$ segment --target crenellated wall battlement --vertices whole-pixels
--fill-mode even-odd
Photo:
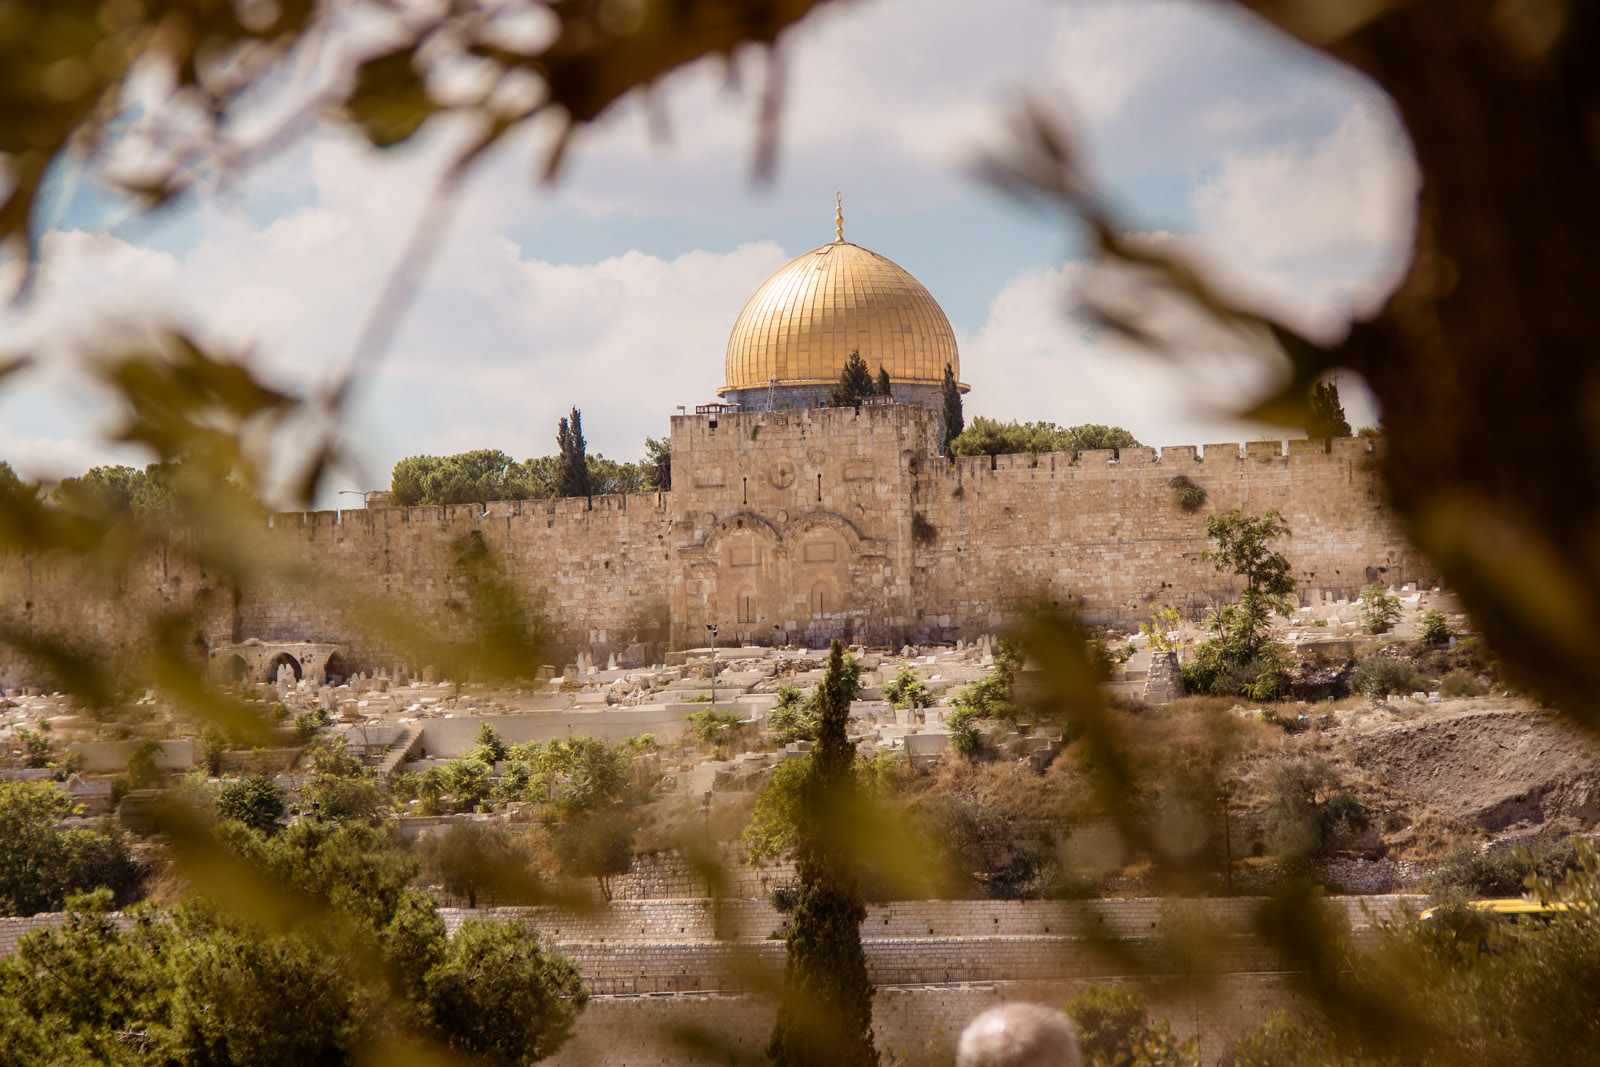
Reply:
[[[267,520],[269,528],[287,534],[304,533],[307,529],[329,527],[355,527],[365,532],[432,523],[442,527],[487,520],[533,518],[558,518],[564,521],[604,521],[614,516],[647,511],[663,512],[670,497],[670,492],[604,495],[587,498],[493,501],[488,503],[445,506],[431,505],[276,513]]]
[[[1131,471],[1157,467],[1171,474],[1195,475],[1197,471],[1243,466],[1251,462],[1281,465],[1296,469],[1345,463],[1372,455],[1375,443],[1365,438],[1342,438],[1329,441],[1301,439],[1167,446],[1163,448],[1141,447],[1116,450],[1089,450],[1077,453],[1051,453],[956,457],[948,462],[948,472],[959,479],[1003,472],[1043,470],[1071,475],[1091,471]],[[937,465],[930,470],[930,475],[939,469]]]

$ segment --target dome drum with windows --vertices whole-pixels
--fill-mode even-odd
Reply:
[[[881,367],[889,376],[895,401],[939,407],[944,370],[948,363],[959,382],[960,366],[954,333],[945,314],[929,292],[908,272],[880,254],[842,240],[842,211],[836,219],[838,239],[797,257],[771,276],[749,300],[734,325],[726,350],[726,381],[717,394],[747,411],[824,406],[851,353],[858,351],[874,377]]]

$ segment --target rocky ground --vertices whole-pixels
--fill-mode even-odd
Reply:
[[[1371,830],[1342,844],[1347,861],[1397,863],[1434,861],[1458,841],[1592,833],[1600,822],[1600,744],[1548,711],[1504,693],[1455,700],[1421,691],[1376,702],[1358,698],[1262,706],[1245,702],[1221,705],[1248,723],[1264,746],[1244,773],[1258,782],[1273,762],[1314,757],[1327,761],[1373,816]],[[399,681],[358,676],[339,686],[279,685],[268,695],[299,715],[321,705],[336,714],[335,731],[458,717],[656,707],[684,716],[709,705],[713,683],[719,707],[751,721],[743,743],[706,750],[687,743],[670,758],[664,785],[697,801],[707,792],[726,793],[730,801],[761,788],[778,762],[803,750],[804,743],[761,753],[761,725],[780,685],[807,687],[820,678],[824,653],[803,650],[718,649],[714,684],[710,650],[677,654],[675,663],[645,670],[616,670],[579,662],[559,676],[522,692],[456,685],[433,678]],[[855,735],[864,752],[905,751],[926,767],[945,757],[944,722],[960,689],[992,671],[994,646],[986,639],[959,647],[865,650],[864,692],[854,708]],[[1376,637],[1361,632],[1358,608],[1340,601],[1303,608],[1279,625],[1279,637],[1300,653],[1305,668],[1336,683],[1352,661],[1383,647],[1388,655],[1410,647],[1422,610],[1452,607],[1447,596],[1398,589],[1406,609],[1394,632]],[[57,742],[131,736],[170,737],[186,731],[151,695],[136,703],[121,721],[106,724],[76,713],[60,695],[9,689],[0,699],[0,746],[13,750],[7,777],[23,776],[15,758],[25,731],[37,733],[47,721]],[[1060,729],[1021,731],[1001,722],[989,727],[990,760],[1038,773],[1064,747]],[[1123,660],[1108,686],[1136,715],[1149,655],[1147,639],[1137,634],[1110,634],[1106,642]],[[893,709],[883,699],[883,688],[905,666],[916,670],[936,699],[927,709]],[[1205,634],[1187,622],[1172,637],[1190,647]],[[1199,714],[1205,701],[1175,704],[1172,715]],[[1450,615],[1457,632],[1466,629],[1463,617]],[[1262,809],[1261,793],[1246,800]]]
[[[1331,733],[1342,755],[1368,780],[1377,784],[1400,804],[1434,812],[1485,833],[1510,837],[1591,830],[1600,819],[1600,751],[1594,738],[1571,727],[1554,714],[1514,698],[1494,697],[1441,702],[1394,722],[1377,715],[1352,717],[1358,720]]]

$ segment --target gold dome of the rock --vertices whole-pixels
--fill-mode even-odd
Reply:
[[[945,314],[929,292],[908,272],[882,255],[840,239],[803,254],[772,275],[749,300],[734,325],[726,350],[726,379],[718,394],[779,384],[825,384],[837,381],[851,352],[857,349],[873,374],[882,366],[895,383],[938,385],[948,363],[959,381],[960,369],[955,335]]]

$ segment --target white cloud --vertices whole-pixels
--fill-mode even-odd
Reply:
[[[1414,170],[1395,125],[1358,80],[1262,34],[1253,18],[1185,0],[997,0],[979,12],[966,0],[906,0],[825,8],[784,40],[790,73],[777,184],[764,195],[747,188],[762,64],[743,60],[745,93],[730,102],[719,64],[703,63],[669,77],[657,92],[674,130],[670,147],[654,144],[637,97],[580,138],[564,183],[547,190],[530,178],[530,151],[549,130],[537,128],[492,154],[464,191],[449,238],[439,250],[381,369],[361,395],[354,431],[372,487],[401,455],[494,446],[521,456],[550,451],[556,418],[574,404],[584,408],[591,447],[620,459],[639,455],[642,436],[662,433],[675,404],[708,400],[721,378],[725,337],[746,297],[793,252],[767,240],[772,218],[816,198],[821,241],[834,188],[845,187],[847,216],[910,218],[960,270],[949,274],[989,300],[986,320],[964,322],[963,361],[974,411],[1010,418],[1122,422],[1148,441],[1220,439],[1254,432],[1191,410],[1196,386],[1061,317],[1074,269],[1025,270],[1039,255],[979,246],[994,215],[959,167],[1028,85],[1082,113],[1114,189],[1119,176],[1156,174],[1172,206],[1188,209],[1199,234],[1168,238],[1258,301],[1328,329],[1391,282],[1408,240]],[[153,251],[139,234],[51,233],[44,242],[48,271],[34,307],[0,313],[0,341],[87,334],[100,322],[168,315],[212,339],[255,350],[280,379],[307,390],[338,375],[461,130],[432,123],[417,144],[379,153],[348,131],[321,134],[253,172],[231,198],[204,200],[180,214],[182,236]],[[84,465],[94,403],[63,378],[43,403],[0,397],[0,454],[58,473]],[[528,234],[574,220],[654,229],[656,253],[541,249]],[[736,234],[708,252],[690,236],[700,223]],[[1235,370],[1210,366],[1203,382],[1236,388]],[[1189,202],[1183,191],[1208,174]]]
[[[1196,191],[1193,200],[1201,240],[1218,258],[1235,262],[1241,273],[1278,274],[1301,284],[1304,301],[1346,314],[1368,310],[1393,287],[1408,259],[1414,228],[1418,174],[1395,117],[1386,111],[1365,108],[1350,115],[1332,134],[1319,141],[1227,154],[1216,174]]]
[[[720,381],[727,331],[749,294],[788,257],[775,243],[755,241],[723,254],[695,250],[667,259],[633,252],[587,265],[556,264],[528,256],[491,226],[458,226],[440,250],[385,360],[364,387],[352,435],[371,485],[385,482],[389,466],[403,454],[496,446],[521,457],[551,452],[556,419],[574,404],[585,409],[590,448],[624,460],[642,455],[642,436],[664,434],[673,405],[707,401]],[[195,246],[180,255],[152,252],[107,235],[56,233],[46,238],[51,267],[31,307],[6,316],[6,336],[19,346],[32,336],[99,338],[121,321],[170,321],[222,346],[272,352],[272,375],[305,393],[329,382],[339,371],[394,260],[400,237],[387,214],[355,195],[357,163],[327,170],[340,178],[319,197],[319,204],[256,227],[241,217],[217,217]],[[45,475],[67,473],[102,454],[83,447],[85,410],[65,410],[62,397],[85,391],[86,376],[70,374],[59,361],[52,365],[54,418],[31,433],[11,433],[0,445],[21,468]]]
[[[1406,265],[1413,233],[1417,172],[1392,113],[1368,108],[1354,112],[1324,139],[1227,154],[1216,174],[1193,192],[1197,234],[1145,234],[1146,243],[1195,266],[1225,297],[1328,342],[1339,338],[1355,315],[1372,312],[1398,281]],[[1233,419],[1227,413],[1265,396],[1281,378],[1282,364],[1252,355],[1199,317],[1143,296],[1136,307],[1158,334],[1172,342],[1178,358],[1159,360],[1117,336],[1092,331],[1076,309],[1086,290],[1118,296],[1127,278],[1071,264],[1056,270],[1023,272],[1008,282],[991,304],[987,322],[964,348],[963,369],[974,385],[975,410],[1066,423],[1090,421],[1122,424],[1150,443],[1199,443],[1283,432]],[[1352,425],[1371,423],[1377,414],[1369,391],[1352,375],[1341,386]]]
[[[1227,411],[1242,397],[1259,396],[1275,381],[1270,368],[1258,361],[1226,351],[1215,331],[1170,357],[1157,356],[1107,332],[1093,328],[1075,303],[1090,268],[1070,263],[1052,270],[1024,272],[1011,280],[995,298],[983,328],[962,345],[962,370],[973,389],[966,404],[969,412],[1003,419],[1042,420],[1071,425],[1089,422],[1123,426],[1148,445],[1195,444],[1293,434],[1233,417]]]
[[[1216,27],[1216,15],[1189,0],[1158,0],[1154,2],[1075,4],[1061,15],[1052,35],[1051,84],[1065,94],[1070,107],[1092,126],[1114,121],[1136,93],[1158,82],[1182,56],[1196,34],[1206,35]]]

